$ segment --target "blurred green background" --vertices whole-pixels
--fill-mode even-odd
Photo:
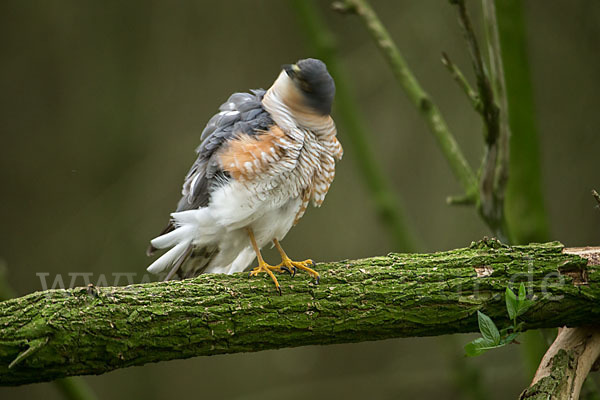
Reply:
[[[67,0],[45,1],[0,1],[0,125],[2,155],[0,159],[0,263],[9,268],[9,281],[19,295],[42,289],[37,273],[62,274],[68,283],[70,272],[93,272],[92,283],[105,273],[110,283],[114,273],[135,273],[140,281],[149,262],[144,253],[148,241],[159,232],[179,198],[182,179],[195,158],[194,151],[204,125],[231,92],[270,86],[282,65],[311,55],[294,11],[286,1],[111,1]],[[455,367],[460,362],[479,370],[487,399],[515,398],[530,378],[518,346],[510,346],[475,359],[461,360],[462,346],[470,336],[453,337],[391,340],[359,344],[301,348],[165,362],[85,378],[101,399],[208,397],[251,399],[347,397],[457,399],[467,396],[457,386]],[[527,37],[542,158],[543,188],[553,238],[571,246],[597,244],[600,238],[600,217],[589,190],[599,187],[600,121],[600,1],[549,2],[538,0],[525,3]],[[445,197],[462,192],[423,121],[398,87],[388,67],[357,18],[331,13],[328,0],[318,4],[338,43],[340,59],[352,82],[373,146],[407,212],[409,222],[419,236],[422,251],[434,251],[465,246],[489,233],[472,208],[446,206]],[[481,121],[439,61],[445,50],[473,82],[468,55],[454,10],[447,2],[394,0],[372,2],[420,81],[437,102],[472,166],[478,167],[482,151]],[[324,261],[378,255],[395,250],[378,218],[358,172],[352,148],[348,147],[323,208],[311,209],[283,243],[290,256]],[[53,385],[45,383],[16,388],[0,388],[0,398],[61,398]],[[473,18],[479,26],[479,8],[473,8]],[[346,134],[338,132],[342,145]]]

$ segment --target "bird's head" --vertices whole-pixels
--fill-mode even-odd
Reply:
[[[288,85],[288,96],[290,101],[300,102],[302,106],[307,107],[312,111],[321,115],[330,115],[335,92],[335,84],[324,63],[318,59],[308,58],[300,60],[294,64],[284,65],[281,77],[286,77],[291,81],[292,85]]]

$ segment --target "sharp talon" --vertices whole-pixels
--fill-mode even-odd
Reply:
[[[280,268],[282,272],[286,272],[290,274],[291,275],[292,275],[292,271],[286,266],[281,266]]]
[[[320,276],[317,276],[315,280],[317,285],[320,283]]]
[[[300,270],[307,272],[316,282],[318,285],[319,281],[319,273],[309,267],[313,267],[317,264],[311,259],[307,259],[303,261],[292,261],[285,253],[281,247],[277,239],[273,239],[273,242],[280,254],[282,259],[281,263],[278,265],[281,271],[285,271],[290,273],[291,277],[295,276],[297,271]]]
[[[282,296],[282,292],[281,287],[277,286],[276,289],[277,289],[280,296]]]

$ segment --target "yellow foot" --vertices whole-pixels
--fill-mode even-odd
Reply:
[[[306,271],[313,279],[315,279],[316,284],[318,284],[320,280],[320,276],[318,272],[307,266],[313,267],[315,264],[313,260],[309,259],[302,261],[292,261],[289,257],[285,256],[286,257],[282,257],[282,262],[275,267],[283,271],[290,273],[290,275],[295,276],[295,274],[298,269]]]
[[[281,268],[278,266],[272,266],[261,260],[259,260],[259,266],[253,269],[249,273],[249,277],[256,276],[260,273],[263,272],[267,273],[271,278],[275,284],[276,288],[280,295],[282,294],[281,288],[276,277],[275,276],[272,271],[273,270],[281,271]]]

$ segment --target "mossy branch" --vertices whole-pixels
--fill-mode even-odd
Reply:
[[[317,268],[322,274],[321,284],[317,286],[300,276],[281,275],[283,296],[276,295],[269,277],[249,278],[243,274],[226,275],[208,274],[192,280],[141,284],[122,287],[93,287],[39,292],[0,303],[0,385],[14,385],[45,381],[72,375],[99,374],[119,368],[172,359],[320,344],[345,343],[398,337],[438,335],[477,331],[476,311],[482,310],[501,326],[510,324],[505,315],[503,294],[506,287],[526,283],[528,291],[538,297],[536,305],[523,316],[527,329],[548,327],[585,325],[600,319],[600,271],[581,256],[564,253],[560,242],[509,247],[494,240],[484,240],[466,248],[431,254],[396,254],[359,260],[318,264]],[[24,355],[32,345],[36,350]]]
[[[62,395],[64,399],[71,400],[96,400],[97,398],[92,390],[81,377],[69,377],[62,379],[58,379],[54,381],[54,385]],[[13,290],[8,281],[8,272],[5,264],[0,263],[0,303],[16,296],[16,292]],[[21,353],[9,364],[9,368],[12,368],[34,352],[46,345],[48,337],[33,340],[28,343],[28,348]]]

